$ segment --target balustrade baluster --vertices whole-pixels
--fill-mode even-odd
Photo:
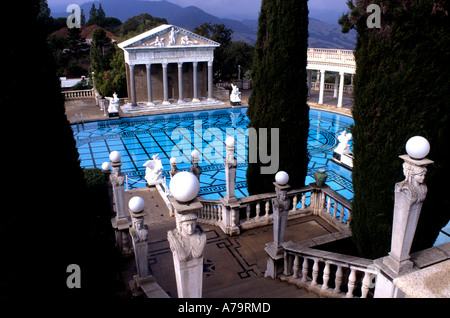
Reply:
[[[289,257],[287,252],[285,251],[284,250],[283,260],[284,258],[284,263],[283,274],[286,276],[288,276],[289,272],[288,274],[288,268],[289,266],[288,261]]]
[[[348,291],[346,295],[346,298],[352,298],[353,296],[353,292],[355,287],[356,277],[356,270],[353,268],[351,268],[351,272],[349,276],[348,283]]]
[[[305,209],[306,205],[306,194],[303,194],[302,199],[302,209]]]
[[[256,207],[256,219],[259,219],[260,215],[260,202],[257,202]]]
[[[292,211],[295,211],[296,209],[297,204],[298,202],[297,195],[295,195],[293,199],[293,206]]]
[[[341,207],[339,219],[339,222],[342,223],[343,223],[344,219],[345,208],[342,204]]]
[[[331,203],[331,197],[328,196],[327,201],[327,214],[330,213]]]
[[[217,220],[216,205],[214,204],[215,205],[211,205],[212,216],[212,220],[214,221],[218,221]]]
[[[206,207],[206,217],[204,217],[208,220],[210,220],[210,213],[211,215],[210,210],[211,206],[208,204]]]
[[[246,211],[247,221],[251,220],[250,219],[250,204],[247,204],[246,207]]]
[[[319,261],[318,259],[314,259],[314,262],[312,276],[312,280],[311,285],[315,286],[316,284],[317,286],[317,281],[319,269]]]
[[[299,256],[297,255],[295,255],[295,257],[293,265],[293,277],[294,279],[298,278],[299,262]]]
[[[324,290],[328,289],[328,283],[330,275],[330,263],[326,262],[325,261],[325,265],[323,277],[323,282],[322,289]]]
[[[336,200],[334,200],[333,209],[333,218],[336,219],[337,217],[338,204]]]
[[[220,205],[217,205],[218,221],[221,222],[222,220],[222,209]]]
[[[362,293],[361,298],[367,298],[367,295],[369,291],[369,287],[371,282],[371,274],[372,273],[364,271],[364,276],[362,284]]]
[[[342,281],[343,273],[342,266],[339,266],[339,264],[336,272],[335,285],[334,293],[336,294],[340,293],[340,289]]]
[[[307,281],[308,265],[308,260],[305,256],[304,258],[302,268],[302,281],[305,282]]]
[[[270,206],[270,201],[266,201],[265,210],[265,216],[268,220],[269,216]]]

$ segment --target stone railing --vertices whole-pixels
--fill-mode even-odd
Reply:
[[[77,99],[94,98],[93,89],[88,89],[90,90],[83,90],[67,91],[63,91],[62,93],[64,96],[65,100]]]
[[[335,87],[335,84],[333,83],[324,83],[324,91],[334,91]],[[348,93],[349,94],[353,93],[353,85],[344,85],[344,92]],[[319,90],[320,87],[320,83],[318,82],[312,82],[311,85],[311,89],[314,90]]]
[[[307,53],[307,57],[308,61],[317,61],[330,62],[334,63],[343,64],[356,65],[353,50],[332,49],[316,48],[308,48]]]
[[[291,209],[288,215],[289,219],[310,215],[318,215],[335,227],[340,230],[347,229],[351,218],[351,202],[328,187],[329,186],[317,187],[314,183],[302,188],[288,191],[288,197],[291,201]],[[276,196],[275,192],[249,196],[238,200],[239,206],[239,216],[236,225],[241,229],[249,229],[258,227],[273,223],[272,206],[272,201]],[[198,218],[198,222],[211,225],[219,226],[223,220],[222,213],[224,206],[220,200],[208,200],[199,198],[203,206]]]
[[[283,243],[284,253],[284,269],[283,274],[277,277],[281,280],[287,282],[301,288],[305,288],[323,297],[334,298],[348,298],[359,297],[364,298],[373,297],[375,288],[376,277],[379,271],[377,267],[373,264],[373,260],[320,250],[311,248],[316,245],[321,244],[351,236],[350,230],[343,230],[336,238],[336,234],[331,234],[300,243],[287,242]]]

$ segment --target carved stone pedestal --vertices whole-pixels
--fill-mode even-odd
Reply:
[[[196,223],[198,212],[204,206],[195,198],[187,203],[181,203],[175,200],[171,201],[176,211],[177,228],[168,232],[167,236],[173,255],[173,259],[177,286],[178,298],[202,298],[203,272],[203,254],[206,241],[206,235],[201,228]]]
[[[282,245],[284,242],[286,232],[288,215],[290,208],[290,201],[287,196],[287,192],[290,188],[290,186],[286,184],[282,185],[276,182],[274,182],[277,197],[272,200],[273,210],[273,229],[274,241],[266,244],[265,250],[268,255],[267,264],[267,269],[265,275],[274,278],[283,271],[284,265],[284,251]]]

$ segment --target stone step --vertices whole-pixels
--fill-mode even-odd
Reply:
[[[262,276],[258,276],[253,278],[245,279],[241,281],[230,285],[216,290],[206,290],[202,293],[204,298],[234,298],[238,297],[249,298],[305,298],[318,297],[317,295],[311,294],[305,289],[286,284],[277,279],[266,278]]]

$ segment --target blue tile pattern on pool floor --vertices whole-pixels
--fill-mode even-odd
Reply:
[[[72,127],[80,157],[81,166],[85,168],[101,168],[102,163],[109,160],[109,152],[116,150],[122,154],[122,170],[128,177],[128,187],[132,188],[145,186],[145,169],[143,165],[152,155],[159,154],[165,169],[164,173],[170,185],[169,166],[169,159],[173,156],[177,157],[179,171],[190,170],[190,152],[196,148],[202,155],[199,165],[202,169],[200,188],[200,195],[208,199],[218,199],[226,195],[223,159],[225,154],[224,141],[228,135],[234,135],[236,139],[236,157],[238,161],[236,180],[236,197],[248,196],[246,178],[248,147],[248,128],[249,121],[246,115],[246,108],[239,109],[227,109],[160,115],[145,116],[87,123],[83,126],[72,125]],[[310,160],[305,185],[314,182],[313,175],[319,168],[324,168],[328,174],[327,185],[348,199],[353,199],[351,171],[331,162],[332,151],[337,145],[337,136],[354,122],[351,117],[315,110],[310,110],[310,127],[308,141],[308,149]]]

